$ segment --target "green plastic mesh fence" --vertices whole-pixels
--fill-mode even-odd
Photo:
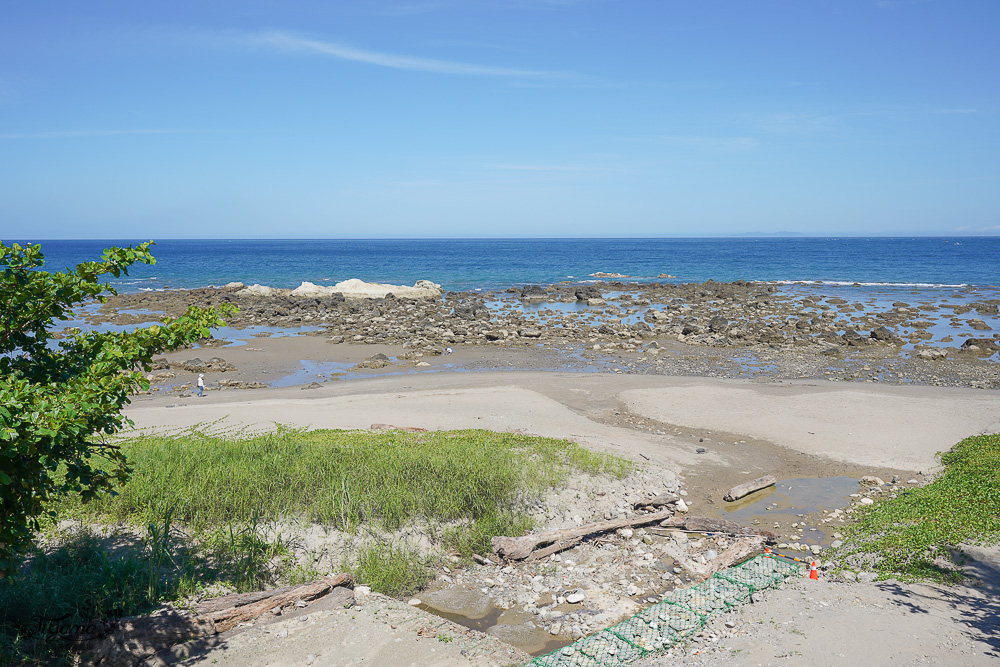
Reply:
[[[699,632],[713,615],[720,614],[748,601],[755,591],[775,586],[799,571],[799,565],[780,558],[761,555],[715,574],[708,579],[692,587],[671,591],[659,602],[628,619],[551,653],[537,657],[524,667],[616,667],[671,647]]]

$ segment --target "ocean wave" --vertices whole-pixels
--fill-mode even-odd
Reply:
[[[836,281],[832,280],[775,280],[771,281],[757,281],[755,282],[787,285],[794,284],[819,285],[845,286],[888,287],[897,287],[910,288],[914,287],[923,288],[962,288],[971,287],[969,283],[957,284],[932,283],[890,282]]]

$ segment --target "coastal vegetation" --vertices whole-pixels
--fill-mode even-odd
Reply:
[[[17,570],[22,551],[29,546],[39,521],[51,502],[73,492],[85,500],[100,496],[128,478],[128,463],[118,447],[106,439],[128,423],[120,411],[135,391],[150,386],[143,372],[150,369],[152,356],[210,335],[210,329],[224,324],[219,314],[236,311],[230,304],[217,309],[192,307],[176,319],[165,318],[160,324],[128,332],[76,332],[57,341],[51,331],[55,323],[73,317],[73,309],[88,301],[103,301],[115,291],[101,281],[102,277],[127,275],[133,263],[155,264],[148,241],[134,248],[108,248],[98,261],[80,263],[75,269],[52,273],[42,270],[45,261],[40,246],[0,245],[0,382],[0,579]],[[99,468],[93,465],[98,458],[104,462]]]
[[[995,544],[1000,538],[1000,433],[967,438],[939,456],[944,469],[931,483],[858,509],[855,523],[848,528],[847,539],[836,556],[849,567],[862,564],[875,570],[880,578],[923,579],[952,583],[962,581],[963,573],[953,565],[962,563],[962,544]]]
[[[317,526],[342,532],[352,545],[332,567],[351,571],[359,582],[390,595],[407,595],[430,580],[433,561],[445,556],[464,558],[490,551],[490,538],[499,534],[520,534],[536,526],[534,516],[546,493],[579,473],[621,478],[635,469],[628,460],[588,451],[570,441],[478,430],[443,432],[308,431],[281,427],[266,433],[217,433],[196,429],[172,435],[142,435],[117,443],[133,474],[115,492],[85,501],[79,493],[59,502],[29,563],[0,587],[0,644],[9,656],[49,650],[38,645],[39,619],[61,619],[59,627],[80,627],[94,620],[145,612],[162,603],[215,592],[256,590],[283,583],[299,583],[328,573],[308,557],[295,527]]]

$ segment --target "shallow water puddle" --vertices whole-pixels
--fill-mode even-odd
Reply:
[[[429,594],[431,602],[424,601],[417,607],[430,613],[476,631],[485,632],[532,655],[542,655],[570,644],[573,640],[568,637],[555,637],[532,623],[536,619],[533,614],[512,609],[507,610],[496,607],[488,596],[458,588],[448,588]]]
[[[784,531],[791,523],[802,523],[802,516],[847,507],[850,503],[850,495],[860,492],[859,479],[845,476],[819,478],[796,478],[781,480],[774,485],[731,503],[725,503],[720,509],[718,515],[748,526],[756,525],[769,530],[774,523],[780,523]],[[815,531],[805,530],[802,543],[828,545],[830,538],[819,525],[810,525]]]

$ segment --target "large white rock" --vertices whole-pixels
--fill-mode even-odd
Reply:
[[[333,288],[329,287],[320,286],[304,280],[300,286],[291,291],[291,294],[295,296],[306,297],[317,297],[331,294],[335,291]]]
[[[427,280],[417,281],[413,287],[374,283],[368,283],[356,278],[343,281],[330,288],[333,292],[339,292],[348,298],[379,298],[391,293],[398,297],[405,298],[437,298],[443,293],[440,285]]]
[[[267,286],[263,286],[259,284],[255,284],[237,292],[240,294],[255,296],[270,296],[278,292],[275,289]]]

